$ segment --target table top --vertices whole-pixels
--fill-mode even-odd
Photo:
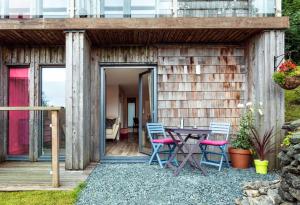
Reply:
[[[208,129],[191,128],[165,128],[166,131],[168,132],[168,131],[180,134],[193,134],[198,135],[209,134],[213,131]]]

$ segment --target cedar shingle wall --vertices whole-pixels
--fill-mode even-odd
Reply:
[[[207,127],[211,121],[231,122],[235,131],[241,111],[237,108],[237,104],[244,100],[245,82],[245,65],[244,48],[226,46],[228,47],[185,46],[180,47],[166,47],[158,49],[158,113],[159,121],[163,122],[166,126],[178,126],[180,123],[180,118],[183,117],[187,126]],[[196,74],[196,66],[200,64],[200,74]]]

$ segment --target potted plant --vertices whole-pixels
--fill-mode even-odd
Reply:
[[[251,159],[251,153],[250,148],[251,150],[252,145],[250,137],[251,133],[251,128],[253,125],[253,112],[252,108],[250,108],[252,104],[251,103],[247,103],[246,105],[247,109],[243,116],[242,116],[240,121],[239,128],[236,139],[233,140],[229,149],[230,159],[231,159],[232,167],[236,168],[245,169],[249,167]],[[245,106],[239,106],[241,108]]]
[[[265,131],[265,133],[261,136],[255,128],[251,128],[252,135],[251,140],[252,140],[253,148],[258,159],[255,159],[254,161],[256,172],[256,173],[263,174],[267,174],[268,166],[268,160],[266,160],[266,156],[270,153],[275,152],[274,143],[272,145],[271,142],[272,138],[276,135],[273,134],[273,128],[270,129]]]
[[[300,84],[300,66],[296,66],[291,60],[287,60],[279,66],[279,68],[275,71],[273,75],[273,79],[278,85],[284,89],[289,90],[291,90],[297,88]]]

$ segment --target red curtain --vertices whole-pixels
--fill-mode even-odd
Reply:
[[[9,111],[9,118],[8,141],[8,155],[28,155],[29,151],[29,111]],[[29,93],[28,89],[29,79],[29,68],[9,68],[9,92],[8,101],[9,106],[29,106]]]

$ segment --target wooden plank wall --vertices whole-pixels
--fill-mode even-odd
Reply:
[[[2,51],[0,57],[0,78],[0,106],[7,106],[7,95],[8,66],[18,66],[22,65],[25,67],[29,67],[30,71],[29,84],[30,102],[30,106],[35,106],[39,105],[40,97],[40,90],[39,83],[40,69],[41,65],[61,65],[65,63],[64,47],[60,46],[46,47],[37,47],[21,46],[19,47],[2,47]],[[38,154],[38,142],[39,134],[38,117],[38,113],[30,112],[30,148],[29,159],[33,161],[37,160]],[[2,112],[0,115],[1,124],[0,135],[2,150],[3,150],[2,154],[6,155],[7,124],[7,114]]]
[[[244,100],[245,80],[245,63],[244,48],[237,46],[178,46],[176,47],[167,47],[159,48],[158,53],[158,114],[159,120],[167,126],[179,126],[181,118],[184,118],[186,126],[208,127],[211,121],[230,122],[233,126],[235,131],[239,121],[240,111],[236,106]],[[200,73],[196,73],[197,65]]]
[[[91,58],[91,111],[92,109],[91,118],[91,142],[90,146],[91,154],[91,161],[100,161],[99,144],[100,146],[99,137],[99,118],[100,120],[99,111],[99,96],[100,82],[99,63],[113,63],[118,64],[118,63],[149,64],[157,64],[157,47],[129,46],[127,47],[112,47],[94,48],[92,49]]]
[[[231,122],[235,131],[237,127],[241,111],[237,108],[237,104],[244,101],[245,97],[245,85],[246,65],[244,48],[240,46],[212,46],[190,45],[185,46],[173,45],[175,46],[131,47],[95,48],[92,50],[91,89],[91,107],[92,111],[91,120],[91,161],[99,161],[99,63],[149,63],[158,65],[158,120],[168,126],[178,126],[182,116],[185,120],[185,126],[209,127],[210,121]],[[196,66],[201,65],[200,74],[196,74]]]
[[[273,127],[277,130],[280,130],[284,122],[285,111],[284,100],[284,90],[274,83],[272,79],[272,75],[274,71],[274,63],[273,61],[274,57],[284,53],[284,31],[266,31],[263,33],[255,36],[249,40],[247,50],[249,72],[247,76],[248,81],[247,86],[248,100],[257,105],[261,102],[263,103],[263,111],[264,115],[262,116],[257,115],[256,124],[261,134],[267,129]],[[278,132],[272,143],[277,143],[277,148],[276,153],[269,155],[270,167],[277,167],[279,164],[276,159],[276,155],[279,151],[280,145],[282,138],[282,132]]]
[[[71,31],[66,33],[66,73],[66,139],[66,169],[70,169],[74,170],[83,169],[90,163],[90,120],[91,116],[90,101],[90,43],[88,40],[84,31]]]

